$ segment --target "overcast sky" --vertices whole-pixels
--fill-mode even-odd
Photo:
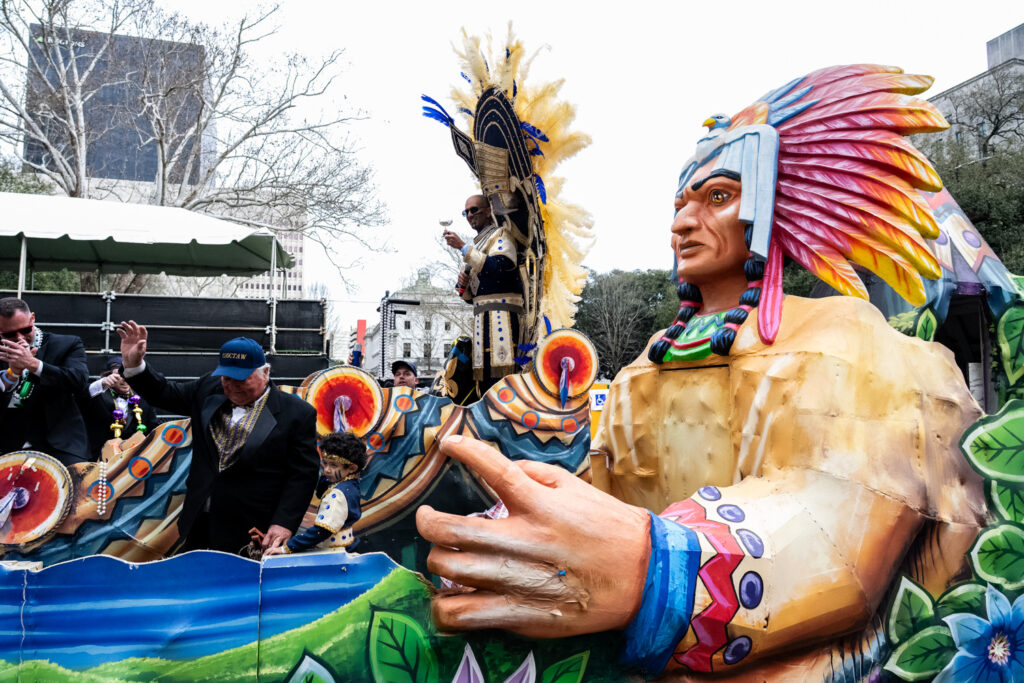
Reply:
[[[530,73],[532,83],[564,77],[563,97],[577,106],[577,128],[592,135],[594,144],[558,168],[565,179],[564,198],[584,206],[594,217],[597,242],[584,263],[596,270],[670,267],[669,232],[677,173],[702,132],[701,121],[714,112],[734,113],[767,91],[808,72],[829,65],[857,62],[884,63],[935,76],[934,95],[986,70],[986,42],[1024,22],[1022,1],[901,3],[891,1],[818,2],[642,2],[613,3],[549,2],[368,2],[285,0],[278,16],[280,28],[258,56],[270,61],[291,50],[315,57],[343,47],[346,69],[334,92],[340,106],[364,111],[368,118],[351,127],[363,160],[375,168],[378,192],[388,206],[390,223],[375,230],[375,239],[393,251],[350,252],[363,262],[344,274],[359,287],[349,295],[333,268],[314,258],[306,280],[325,282],[336,299],[348,324],[360,316],[374,323],[376,306],[385,289],[395,290],[419,268],[444,258],[436,239],[441,219],[452,219],[465,235],[470,232],[459,214],[466,196],[478,190],[467,167],[453,152],[447,128],[420,115],[420,93],[430,94],[448,107],[450,88],[460,76],[452,46],[463,26],[472,33],[504,36],[509,19],[528,50],[543,48]],[[168,4],[190,17],[218,24],[257,5],[239,0],[176,0]]]

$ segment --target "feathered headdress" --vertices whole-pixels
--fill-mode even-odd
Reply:
[[[945,130],[949,125],[931,103],[914,97],[932,85],[932,77],[904,74],[900,68],[874,65],[850,65],[826,68],[794,80],[769,93],[731,118],[719,115],[706,121],[710,133],[698,143],[696,155],[686,163],[679,180],[680,193],[699,167],[710,165],[740,174],[742,185],[739,219],[750,225],[750,252],[765,264],[758,316],[758,332],[763,342],[773,343],[781,320],[783,256],[788,256],[841,293],[868,299],[868,293],[850,262],[874,272],[914,306],[923,304],[926,296],[920,275],[936,280],[942,271],[923,240],[938,236],[938,226],[923,196],[916,190],[939,191],[942,182],[926,158],[903,137],[909,134]]]
[[[453,118],[434,100],[424,95],[424,115],[438,120],[451,128],[455,147],[484,185],[489,161],[481,151],[488,123],[480,118],[486,100],[493,105],[496,98],[511,105],[525,152],[525,159],[517,159],[514,150],[510,150],[508,165],[529,168],[510,171],[510,181],[496,190],[493,185],[481,187],[485,195],[500,194],[503,202],[517,188],[528,205],[536,208],[536,226],[518,230],[530,248],[532,258],[542,264],[526,287],[532,291],[536,309],[530,311],[530,291],[526,293],[528,318],[527,323],[534,344],[550,330],[573,325],[577,302],[585,284],[587,272],[580,263],[593,242],[592,219],[582,208],[564,201],[561,196],[563,179],[554,175],[555,166],[590,144],[590,136],[571,130],[576,108],[558,98],[562,80],[534,85],[526,81],[534,54],[528,58],[521,42],[515,38],[510,25],[507,37],[498,54],[492,52],[489,37],[485,52],[480,38],[462,32],[462,47],[455,50],[461,61],[462,83],[453,87],[451,95],[460,113],[466,116],[472,136],[458,130]],[[541,234],[529,235],[536,227]]]

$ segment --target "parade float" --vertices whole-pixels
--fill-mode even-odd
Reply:
[[[537,164],[561,158],[549,145],[572,120],[566,109],[542,124],[538,94],[521,75],[523,48],[512,38],[493,56],[467,37],[462,54],[469,91],[454,98],[476,124],[484,102],[504,115],[493,137],[464,133],[436,100],[430,105],[475,173],[482,149],[505,148],[511,194],[503,199],[529,243],[526,334],[519,341],[522,369],[492,386],[475,404],[457,406],[459,359],[446,369],[449,397],[380,387],[357,367],[316,372],[294,391],[317,407],[320,433],[346,428],[362,438],[373,455],[360,481],[364,512],[356,529],[368,552],[287,554],[258,560],[200,551],[162,560],[179,542],[175,525],[191,454],[187,420],[109,443],[101,462],[64,468],[43,453],[15,452],[0,458],[5,570],[0,575],[0,672],[6,679],[58,681],[485,681],[756,680],[1023,680],[1024,672],[1024,341],[1024,283],[1001,267],[905,134],[945,128],[943,117],[918,95],[931,79],[869,64],[828,68],[788,82],[733,117],[715,115],[680,179],[673,243],[682,280],[680,316],[613,382],[592,444],[587,395],[598,367],[593,348],[546,299],[548,290],[567,287],[558,301],[570,301],[574,278],[548,272],[554,232],[558,182]],[[949,324],[952,296],[983,292],[992,327],[994,411],[985,416],[968,391],[958,357],[933,342]],[[808,301],[782,295],[783,259],[795,260],[845,296]],[[865,302],[864,269],[909,303],[881,314]],[[731,249],[705,259],[697,235],[713,224]],[[500,500],[509,514],[479,518]],[[462,586],[438,592],[442,576]],[[449,540],[432,552],[426,537]]]

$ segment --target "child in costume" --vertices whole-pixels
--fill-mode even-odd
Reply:
[[[314,525],[288,540],[286,544],[271,550],[265,554],[295,553],[314,549],[319,551],[344,549],[350,551],[359,543],[351,528],[361,516],[359,476],[366,463],[366,448],[355,435],[345,432],[334,432],[324,437],[318,445],[324,476],[332,485],[323,493]]]

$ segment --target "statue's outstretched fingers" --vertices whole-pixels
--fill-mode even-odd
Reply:
[[[578,632],[574,627],[572,615],[578,611],[578,606],[573,605],[567,609],[554,601],[529,601],[519,598],[482,591],[475,591],[455,595],[436,597],[432,604],[433,620],[440,630],[451,632],[497,628],[508,630],[530,638],[545,638],[574,635]]]
[[[550,488],[557,488],[568,485],[577,478],[563,468],[555,465],[528,460],[514,461],[514,465],[524,472],[532,480]]]
[[[459,461],[481,476],[507,505],[511,502],[520,504],[524,502],[523,498],[535,483],[518,467],[494,448],[478,440],[457,435],[445,438],[441,444],[441,453]]]
[[[428,506],[421,506],[416,513],[416,522],[418,531],[424,539],[437,545],[466,550],[495,550],[509,547],[509,540],[503,529],[502,520],[469,517],[440,512]]]
[[[553,564],[484,553],[462,551],[435,546],[428,557],[426,566],[431,572],[459,584],[490,592],[533,599],[553,600],[567,603],[580,601],[581,597],[579,587]]]

